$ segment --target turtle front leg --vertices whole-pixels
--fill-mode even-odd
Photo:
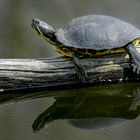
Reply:
[[[77,74],[79,78],[82,83],[83,84],[87,83],[86,82],[87,77],[88,78],[85,68],[80,62],[79,58],[74,54],[73,56],[73,60],[77,73]]]
[[[130,59],[132,63],[131,66],[132,64],[133,72],[135,72],[136,74],[140,74],[140,53],[136,50],[135,45],[133,42],[127,46],[126,49],[129,55]]]

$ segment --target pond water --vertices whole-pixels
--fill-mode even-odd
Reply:
[[[140,110],[140,83],[130,83],[128,84],[114,84],[109,86],[107,85],[99,87],[89,88],[84,88],[72,90],[66,90],[50,91],[35,93],[21,94],[17,94],[1,95],[0,106],[0,139],[7,140],[7,139],[16,140],[39,140],[39,139],[43,140],[47,139],[52,140],[61,140],[65,139],[69,140],[73,139],[80,140],[88,139],[103,140],[116,140],[120,139],[125,140],[136,140],[140,139],[139,131],[140,129],[140,116],[139,118]]]
[[[140,140],[140,119],[139,115],[140,111],[140,83],[128,83],[126,84],[118,84],[107,86],[103,86],[92,88],[87,88],[58,91],[49,91],[37,93],[18,94],[14,95],[13,93],[6,95],[0,95],[0,140],[47,140],[86,140],[84,139],[93,140]],[[56,29],[62,27],[75,17],[90,14],[102,14],[114,16],[131,23],[140,28],[140,0],[107,0],[109,1],[95,0],[50,0],[42,1],[38,0],[34,1],[35,0],[1,0],[0,3],[0,58],[37,58],[48,57],[58,55],[48,44],[35,33],[31,27],[31,22],[33,18],[38,18],[48,22],[50,24]]]

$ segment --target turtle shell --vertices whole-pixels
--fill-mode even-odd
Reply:
[[[124,46],[133,40],[139,37],[140,37],[140,30],[135,27],[132,25],[119,19],[110,16],[98,15],[90,15],[86,16],[82,16],[72,20],[68,25],[61,29],[59,29],[56,31],[56,35],[59,42],[63,44],[64,46],[78,48],[89,49],[98,50],[111,49],[120,47]]]

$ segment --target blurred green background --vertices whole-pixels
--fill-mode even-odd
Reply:
[[[140,28],[140,1],[138,0],[101,0],[95,1],[97,0],[58,0],[60,1],[54,0],[44,0],[46,1],[40,0],[1,0],[0,3],[0,58],[29,58],[46,57],[58,54],[46,43],[46,41],[39,37],[33,30],[30,25],[33,18],[38,18],[42,20],[46,21],[50,24],[56,29],[62,27],[68,23],[72,19],[78,16],[89,14],[102,14],[114,16],[129,22]]]

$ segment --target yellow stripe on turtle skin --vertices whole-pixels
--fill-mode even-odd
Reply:
[[[137,38],[132,41],[132,42],[135,46],[139,45],[140,47],[140,38]]]
[[[127,51],[123,48],[119,48],[117,49],[112,49],[100,51],[98,51],[93,55],[96,56],[100,56],[112,54],[121,53],[123,53]]]
[[[119,48],[115,49],[111,49],[105,50],[100,50],[98,51],[90,49],[85,49],[83,52],[83,48],[81,52],[80,48],[78,52],[79,56],[84,57],[94,57],[107,55],[112,54],[122,53],[126,52],[124,48]]]
[[[112,54],[123,53],[127,51],[123,48],[123,47],[115,49],[111,49],[99,51],[95,51],[91,49],[81,49],[75,48],[69,49],[65,47],[61,46],[54,46],[57,52],[58,52],[65,56],[71,57],[73,56],[73,52],[74,54],[76,51],[80,58],[81,57],[95,57],[107,55]]]
[[[56,43],[54,42],[53,42],[44,36],[40,30],[38,26],[37,25],[35,31],[43,38],[49,42],[50,44],[54,45]]]
[[[38,26],[35,27],[38,29],[34,30],[41,36],[43,36],[43,35]]]
[[[73,52],[69,50],[68,49],[61,46],[62,47],[58,46],[54,46],[54,47],[56,50],[56,51],[65,56],[72,57],[73,56]]]

